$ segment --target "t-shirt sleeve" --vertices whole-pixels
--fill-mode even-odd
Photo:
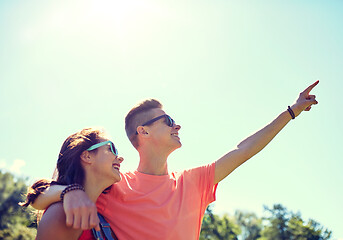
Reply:
[[[214,184],[215,167],[215,163],[211,163],[213,164],[210,164],[187,170],[184,173],[187,180],[192,182],[193,186],[198,190],[201,200],[201,207],[204,212],[206,208],[210,203],[211,203],[216,200],[216,193],[217,185],[219,184]]]

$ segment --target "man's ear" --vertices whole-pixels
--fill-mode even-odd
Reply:
[[[89,151],[86,150],[82,152],[80,156],[81,161],[85,163],[91,163],[92,161],[91,155],[90,155]]]
[[[146,137],[150,134],[146,131],[148,130],[143,126],[138,126],[136,130],[137,130],[138,135],[143,136],[141,137]]]

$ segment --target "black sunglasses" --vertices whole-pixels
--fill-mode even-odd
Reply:
[[[159,116],[148,121],[141,125],[141,126],[145,126],[149,125],[158,120],[162,118],[165,118],[165,124],[166,122],[167,126],[172,127],[174,127],[172,126],[176,123],[175,122],[169,115],[165,114],[160,116]],[[136,133],[137,134],[138,134],[137,130]]]

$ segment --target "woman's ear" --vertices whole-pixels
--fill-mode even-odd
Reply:
[[[89,163],[89,165],[92,161],[92,158],[90,153],[88,153],[90,152],[86,150],[82,152],[80,156],[81,161],[85,163]]]

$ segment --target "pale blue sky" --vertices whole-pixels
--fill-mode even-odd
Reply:
[[[289,123],[268,147],[233,173],[219,185],[215,207],[217,213],[227,212],[232,215],[235,209],[253,211],[261,215],[264,204],[280,203],[293,211],[300,211],[305,219],[312,218],[333,231],[334,239],[343,238],[342,222],[340,217],[343,213],[342,136],[342,100],[339,95],[343,89],[342,77],[343,31],[343,1],[211,1],[207,0],[162,2],[157,0],[95,1],[26,1],[0,1],[0,106],[1,110],[0,167],[30,178],[51,177],[62,142],[70,134],[86,126],[104,126],[113,138],[120,153],[125,159],[121,170],[134,170],[138,162],[138,155],[127,139],[124,129],[124,117],[131,107],[141,100],[152,97],[161,100],[166,110],[182,127],[180,134],[183,146],[169,157],[169,169],[178,170],[212,162],[231,149],[243,139],[268,123],[296,99],[299,92],[318,79],[320,83],[312,92],[317,95],[319,104]]]

